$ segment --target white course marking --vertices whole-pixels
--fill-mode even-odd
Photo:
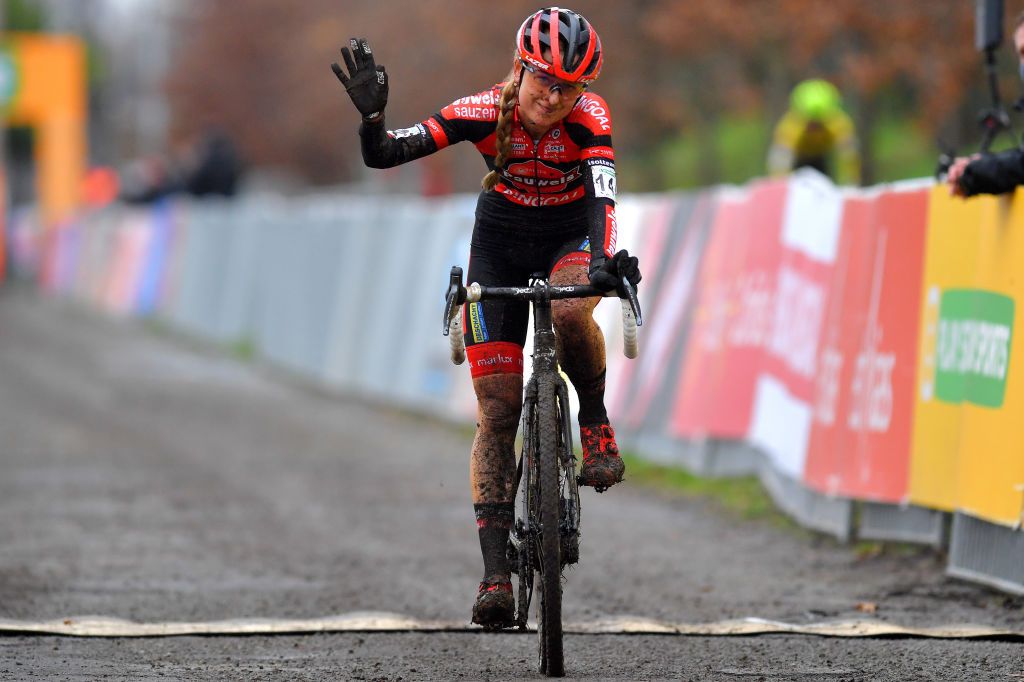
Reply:
[[[279,619],[261,618],[200,622],[166,622],[144,623],[99,616],[79,616],[43,621],[0,620],[0,633],[52,635],[83,637],[158,637],[192,635],[260,635],[347,632],[401,632],[420,631],[473,632],[481,629],[464,622],[423,620],[386,612],[354,612],[348,614],[308,619]],[[677,623],[625,616],[594,621],[563,624],[563,631],[568,634],[614,634],[704,636],[750,636],[768,634],[792,634],[831,637],[867,638],[888,636],[951,639],[991,638],[1024,640],[1024,632],[974,625],[962,625],[921,628],[906,627],[874,620],[835,621],[801,625],[768,620],[754,617],[701,624]]]

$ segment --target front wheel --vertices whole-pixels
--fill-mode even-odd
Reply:
[[[540,538],[538,543],[540,583],[540,601],[538,611],[538,625],[540,652],[540,672],[553,677],[564,676],[561,610],[561,542],[560,527],[561,489],[559,477],[560,438],[561,420],[559,415],[556,384],[547,376],[539,381],[536,419],[538,428],[538,468]]]

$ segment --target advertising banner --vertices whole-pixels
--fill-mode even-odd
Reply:
[[[815,172],[799,172],[790,177],[777,253],[772,264],[762,259],[768,282],[774,282],[774,289],[750,329],[765,349],[761,370],[754,391],[753,415],[749,438],[770,456],[778,469],[798,481],[803,475],[809,434],[819,345],[842,223],[843,199],[838,189],[825,177]]]
[[[108,311],[123,314],[133,312],[145,263],[145,258],[153,234],[146,220],[146,216],[138,214],[126,214],[116,233],[113,255],[103,302]]]
[[[609,341],[607,406],[617,428],[663,434],[675,392],[675,383],[667,378],[677,376],[685,354],[690,316],[693,309],[699,265],[709,230],[715,204],[710,193],[699,195],[681,195],[661,197],[648,203],[647,210],[640,216],[645,229],[632,243],[640,260],[643,280],[639,288],[639,295],[645,322],[639,331],[640,353],[635,360],[626,360],[621,353],[621,336],[618,323],[605,329]],[[631,201],[623,205],[630,206],[637,202]],[[618,305],[614,315],[619,316]]]
[[[937,340],[935,394],[937,401],[962,404],[964,413],[957,497],[958,510],[995,523],[1018,527],[1024,520],[1024,362],[1020,302],[1024,299],[1024,279],[1020,276],[1024,257],[1024,207],[1020,200],[986,199],[995,208],[978,227],[979,243],[976,288],[944,290],[939,307],[939,327]]]
[[[813,422],[804,481],[812,488],[827,494],[896,504],[906,498],[909,472],[923,259],[929,192],[923,189],[884,193],[873,197],[850,197],[846,201],[842,240],[832,283],[833,290],[819,362]]]
[[[978,278],[980,235],[985,225],[994,226],[998,201],[988,196],[967,201],[949,197],[946,187],[937,186],[932,189],[929,200],[928,223],[925,251],[923,296],[919,325],[919,344],[910,474],[910,502],[945,511],[954,511],[957,503],[957,481],[962,433],[963,404],[953,394],[956,382],[954,367],[948,360],[940,362],[940,331],[956,329],[955,321],[959,308],[957,291],[973,291]],[[946,319],[942,319],[944,300]],[[949,349],[947,340],[941,345]]]
[[[724,189],[718,196],[718,206],[698,280],[699,289],[686,359],[678,381],[681,389],[673,408],[671,431],[673,436],[693,438],[707,437],[743,439],[747,436],[751,419],[754,390],[760,373],[768,330],[771,323],[773,296],[781,251],[780,231],[787,186],[785,181],[754,182],[747,190]]]
[[[166,273],[170,256],[174,225],[174,204],[167,199],[155,204],[148,216],[147,226],[152,232],[135,303],[137,312],[145,316],[155,312],[160,302]]]
[[[70,291],[74,281],[80,258],[80,254],[83,237],[81,226],[77,221],[66,225],[64,229],[57,233],[45,236],[50,247],[48,263],[40,282],[42,288],[49,293],[62,294]]]
[[[70,286],[70,293],[77,298],[99,306],[108,264],[110,259],[108,252],[111,217],[103,214],[90,214],[61,231],[70,235],[77,235],[80,241],[73,275],[74,279]]]
[[[786,179],[703,193],[628,197],[619,204],[620,245],[639,255],[645,277],[640,289],[645,315],[638,360],[622,359],[618,301],[604,300],[596,311],[608,343],[608,407],[614,423],[637,442],[654,445],[669,460],[683,440],[721,439],[742,442],[766,452],[771,469],[826,495],[957,512],[1016,528],[1024,521],[1024,352],[1019,301],[1024,294],[1024,199],[1012,197],[949,198],[945,186],[839,190],[814,173],[798,173]],[[182,328],[215,340],[249,339],[260,356],[348,389],[470,421],[477,407],[467,367],[452,367],[440,328],[441,297],[451,264],[466,266],[475,196],[388,205],[353,197],[216,207],[185,202],[132,210],[123,207],[84,214],[61,230],[15,231],[16,272],[32,259],[44,290],[76,296],[115,313],[161,313]],[[338,249],[384,257],[344,269]],[[381,295],[366,308],[360,296],[369,282]]]

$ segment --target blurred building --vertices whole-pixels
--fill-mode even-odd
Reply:
[[[170,64],[174,22],[183,4],[172,0],[97,0],[90,2],[69,2],[65,0],[39,0],[45,10],[47,31],[78,34],[89,42],[90,96],[90,161],[94,164],[117,165],[126,160],[166,150],[168,145],[169,110],[161,87]]]

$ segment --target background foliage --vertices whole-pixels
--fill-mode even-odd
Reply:
[[[931,174],[938,151],[937,137],[965,151],[981,139],[974,119],[987,100],[981,55],[973,49],[973,2],[906,0],[634,0],[630,2],[579,0],[572,4],[595,24],[606,46],[605,70],[595,89],[611,104],[623,189],[634,191],[741,181],[762,174],[772,126],[784,111],[790,87],[804,77],[823,76],[837,83],[858,126],[867,183]],[[171,99],[175,135],[184,138],[213,123],[230,130],[251,162],[286,169],[309,182],[325,184],[368,177],[358,154],[357,115],[328,68],[349,36],[367,37],[390,76],[389,127],[403,127],[421,120],[458,97],[479,91],[502,79],[511,65],[514,30],[538,3],[513,0],[498,3],[440,0],[355,2],[248,0],[244,2],[192,2],[184,16],[167,91]],[[456,189],[471,190],[483,172],[482,163],[468,144],[423,163],[428,172],[449,174]],[[1000,50],[1004,97],[1013,101],[1019,88],[1011,49]],[[1008,2],[1005,22],[1008,45],[1019,3]]]

